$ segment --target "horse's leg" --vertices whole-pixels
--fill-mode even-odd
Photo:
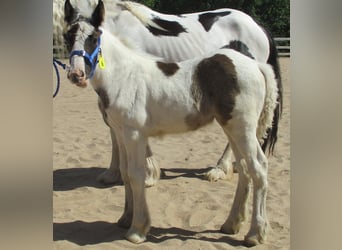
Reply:
[[[154,186],[156,184],[160,177],[160,170],[157,162],[153,156],[150,146],[147,143],[146,152],[146,173],[145,186],[148,187]]]
[[[110,133],[111,131],[112,151],[112,155],[110,167],[104,172],[98,176],[97,181],[101,182],[105,184],[111,184],[116,183],[121,184],[122,182],[119,166],[120,162],[120,157],[119,157],[117,141],[116,136],[113,130],[111,128]],[[154,186],[160,178],[160,170],[157,162],[153,156],[149,145],[147,145],[146,153],[146,175],[145,186],[148,187]]]
[[[105,184],[112,184],[116,183],[121,184],[122,182],[119,166],[120,162],[120,159],[118,151],[118,147],[116,137],[114,132],[111,128],[110,133],[111,131],[112,151],[112,155],[110,167],[104,172],[98,176],[97,181],[101,182]],[[147,145],[146,152],[147,152],[146,157],[146,175],[145,186],[148,187],[154,186],[160,178],[160,170],[157,162],[153,156],[152,152],[149,145]]]
[[[245,243],[250,246],[259,244],[265,241],[268,224],[266,214],[266,205],[267,181],[267,160],[261,148],[256,136],[256,129],[250,129],[253,128],[251,124],[246,124],[242,121],[239,121],[240,126],[235,126],[235,130],[231,130],[230,141],[234,143],[234,153],[239,151],[240,155],[236,157],[238,158],[242,157],[244,159],[245,171],[241,171],[241,167],[237,167],[239,174],[239,183],[240,185],[240,177],[245,178],[250,178],[253,182],[253,210],[250,229],[245,238]],[[233,224],[229,222],[231,216],[234,220],[234,207],[240,207],[241,200],[238,198],[244,196],[248,189],[239,189],[239,185],[233,203],[233,207],[229,216],[223,227],[226,228]],[[246,205],[246,199],[242,202]]]
[[[119,150],[116,136],[114,131],[111,127],[110,129],[112,145],[112,154],[110,167],[105,171],[97,177],[97,181],[101,182],[105,184],[114,184],[116,183],[121,184],[122,180],[119,167],[120,163]],[[156,184],[160,177],[160,170],[157,163],[152,154],[152,151],[147,143],[146,153],[147,151],[146,158],[146,175],[145,186],[148,187],[152,186]],[[100,98],[98,102],[99,109],[103,117],[104,122],[110,127],[107,121],[107,116],[105,110]]]
[[[118,225],[121,227],[125,228],[129,228],[131,226],[133,215],[133,196],[130,182],[129,181],[128,171],[127,167],[127,151],[123,141],[123,138],[120,136],[118,136],[118,147],[120,155],[120,170],[125,188],[125,203],[124,212],[123,214],[118,221]],[[119,135],[123,133],[117,133]]]
[[[252,246],[262,243],[266,240],[266,235],[268,227],[268,222],[266,212],[266,200],[268,185],[267,177],[268,173],[268,163],[267,159],[262,150],[260,145],[256,139],[253,146],[257,148],[257,157],[253,157],[247,160],[247,165],[248,171],[253,181],[253,209],[251,222],[251,226],[249,231],[245,237],[245,241],[247,245]]]
[[[119,151],[117,139],[115,133],[111,127],[110,131],[112,144],[112,154],[110,166],[108,169],[98,176],[97,181],[101,182],[105,184],[112,184],[116,183],[121,184],[122,180],[119,167],[120,163]]]
[[[127,128],[124,131],[124,136],[125,144],[127,152],[127,172],[130,185],[132,191],[133,199],[133,216],[131,225],[125,237],[130,241],[134,243],[140,243],[144,241],[149,230],[150,226],[150,218],[147,205],[145,194],[145,162],[146,154],[147,138],[143,135],[137,131]]]
[[[232,151],[228,142],[227,145],[225,149],[223,154],[217,163],[215,167],[214,167],[205,174],[206,179],[207,179],[212,182],[213,181],[217,181],[220,179],[225,179],[229,180],[232,179],[233,175],[232,156]]]
[[[233,139],[229,138],[236,160],[236,169],[238,173],[238,183],[232,207],[229,215],[227,219],[221,227],[221,231],[228,234],[235,234],[239,232],[242,222],[245,221],[247,213],[247,202],[250,191],[250,185],[251,181],[246,171],[246,165]]]

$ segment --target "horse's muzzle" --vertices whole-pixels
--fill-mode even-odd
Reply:
[[[67,75],[67,78],[73,83],[80,87],[86,87],[87,85],[86,76],[85,78],[85,73],[81,70],[70,70]]]

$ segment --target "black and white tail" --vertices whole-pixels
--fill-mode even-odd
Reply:
[[[264,152],[268,149],[268,153],[273,153],[275,144],[277,142],[278,124],[282,113],[283,103],[283,92],[282,81],[280,72],[280,68],[278,58],[278,54],[276,46],[274,40],[268,31],[263,27],[265,33],[267,36],[269,41],[270,53],[268,58],[267,63],[272,66],[277,84],[278,93],[277,100],[277,105],[274,110],[273,120],[272,127],[268,129],[267,134],[264,138],[264,141],[262,145],[262,148]]]

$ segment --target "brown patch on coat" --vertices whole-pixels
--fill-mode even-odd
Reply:
[[[216,21],[218,21],[220,17],[223,17],[227,15],[231,14],[231,11],[224,11],[222,12],[207,12],[203,13],[198,16],[198,20],[202,25],[204,29],[208,32]]]
[[[103,109],[107,109],[109,106],[109,97],[106,90],[103,88],[99,88],[95,89],[95,90],[99,97],[101,101],[101,104]]]
[[[162,28],[157,28],[148,24],[146,27],[153,35],[158,36],[173,36],[177,37],[178,35],[187,31],[181,24],[176,21],[171,21],[162,19],[158,17],[155,17],[151,20],[158,26]]]
[[[168,63],[157,61],[156,63],[158,68],[163,72],[165,76],[171,76],[175,74],[179,68],[178,64],[176,63]]]
[[[186,121],[189,128],[193,128],[202,124],[208,121],[213,117],[217,119],[219,123],[224,124],[232,118],[232,114],[235,104],[235,98],[240,92],[237,80],[237,76],[234,64],[231,59],[224,55],[220,54],[217,54],[209,58],[203,60],[198,64],[193,76],[193,83],[191,87],[191,91],[198,113],[186,117]]]

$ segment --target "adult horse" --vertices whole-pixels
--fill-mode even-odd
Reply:
[[[176,62],[202,55],[225,46],[236,50],[260,62],[266,62],[272,65],[278,81],[279,105],[275,110],[274,123],[278,120],[281,112],[282,98],[282,88],[276,49],[273,40],[266,31],[245,13],[232,9],[220,9],[211,11],[178,15],[168,15],[156,12],[141,4],[127,1],[107,0],[105,4],[108,18],[111,23],[111,32],[120,35],[128,45],[136,49],[164,58],[164,62]],[[206,176],[210,181],[231,177],[233,170],[231,162],[231,151],[228,143],[226,149],[214,168],[208,172]],[[109,169],[99,176],[98,180],[107,183],[121,182],[121,176],[118,168],[119,164],[118,149],[115,133],[111,130],[112,148],[112,157]],[[151,148],[147,147],[147,171],[146,186],[152,186],[159,178],[159,168],[153,158]],[[276,140],[276,127],[271,128],[265,141],[269,142],[271,151]],[[60,20],[55,22],[57,26],[61,24],[63,16],[57,8],[54,17],[60,16]],[[96,0],[88,0],[89,5],[96,6]],[[265,151],[265,143],[262,147]]]
[[[219,123],[230,142],[236,161],[236,168],[239,174],[238,185],[230,214],[220,230],[229,234],[237,233],[245,219],[249,192],[251,181],[253,185],[253,209],[250,229],[245,237],[246,245],[255,245],[265,242],[268,223],[266,212],[266,202],[268,161],[259,143],[272,125],[274,110],[277,105],[277,85],[274,73],[270,65],[258,62],[234,50],[228,48],[217,50],[206,55],[178,63],[166,63],[157,58],[147,54],[142,54],[131,48],[119,37],[113,35],[110,20],[103,21],[105,9],[101,0],[92,13],[85,12],[79,13],[66,1],[66,17],[69,27],[66,37],[71,49],[68,79],[80,87],[86,86],[89,79],[100,100],[100,106],[105,120],[117,137],[120,160],[120,169],[125,187],[125,207],[123,215],[118,222],[120,226],[129,228],[125,238],[134,243],[144,242],[151,225],[145,194],[145,160],[148,137],[194,130],[215,120]],[[102,61],[106,59],[106,67]],[[99,60],[100,68],[96,67]]]

